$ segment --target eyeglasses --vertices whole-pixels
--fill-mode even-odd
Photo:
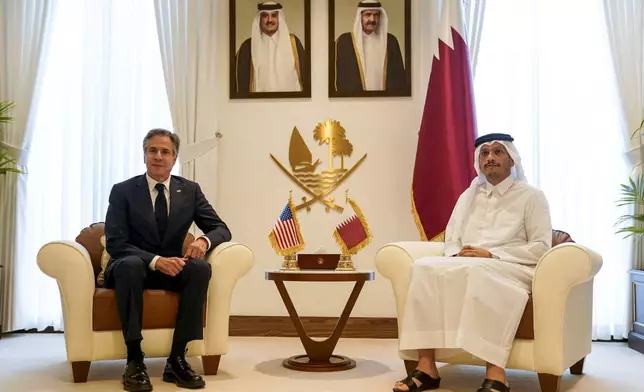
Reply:
[[[172,150],[165,148],[160,149],[155,147],[151,147],[147,149],[146,154],[149,156],[156,156],[160,153],[162,157],[172,156],[174,152]]]

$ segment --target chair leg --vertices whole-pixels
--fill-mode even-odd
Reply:
[[[585,358],[586,357],[583,358],[572,366],[571,366],[570,370],[571,374],[575,375],[579,375],[583,374],[583,369]]]
[[[89,361],[77,361],[71,363],[72,367],[73,377],[75,383],[83,383],[87,382],[88,376],[89,371],[91,362]]]
[[[205,375],[216,375],[218,371],[219,363],[220,363],[221,355],[203,355],[202,358],[202,363]]]
[[[541,392],[559,392],[560,381],[561,377],[549,374],[539,373],[538,376],[541,387]]]
[[[418,364],[418,361],[406,360],[404,360],[405,367],[407,374],[411,373],[413,371],[417,368]]]

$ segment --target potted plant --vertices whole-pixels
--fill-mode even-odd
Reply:
[[[644,236],[644,171],[640,170],[640,174],[634,179],[629,177],[629,184],[621,184],[621,197],[618,201],[618,206],[631,206],[631,212],[621,217],[617,223],[620,225],[628,222],[628,225],[621,227],[617,232],[626,234],[626,237],[634,237],[637,253],[641,254],[644,250],[644,245],[641,241]],[[631,330],[629,334],[628,343],[629,347],[639,352],[644,354],[644,315],[644,265],[636,264],[635,268],[630,271],[630,275],[632,287],[632,299],[633,321]],[[644,131],[644,119],[633,134],[632,137]],[[644,262],[644,255],[638,259],[639,264]]]
[[[9,172],[20,173],[24,173],[17,168],[17,162],[10,156],[8,151],[0,146],[0,175],[3,175]],[[2,125],[12,121],[13,119],[9,114],[10,110],[16,105],[13,101],[0,101],[0,133],[4,130]]]

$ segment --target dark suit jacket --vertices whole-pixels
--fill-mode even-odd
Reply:
[[[181,257],[183,242],[193,221],[211,242],[210,251],[222,243],[231,240],[231,234],[227,226],[218,216],[203,194],[198,184],[178,176],[172,176],[170,183],[170,198],[168,223],[164,239],[159,237],[146,175],[140,175],[113,186],[109,199],[109,204],[105,224],[106,248],[111,257],[110,261],[130,256],[140,257],[148,265],[156,255],[164,257]],[[106,282],[109,277],[113,263],[109,262],[105,272]]]

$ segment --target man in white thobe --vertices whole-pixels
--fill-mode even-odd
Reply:
[[[359,2],[352,31],[341,34],[336,41],[335,66],[335,87],[338,92],[353,93],[364,91],[394,91],[403,89],[406,84],[405,68],[401,50],[397,38],[392,34],[388,32],[389,21],[387,13],[380,2],[373,0],[366,0]]]
[[[258,11],[252,23],[251,30],[251,37],[243,42],[236,55],[236,88],[238,92],[248,93],[253,92],[295,92],[302,91],[303,86],[304,54],[304,48],[300,40],[289,30],[282,5],[271,0],[257,4]]]
[[[475,167],[477,174],[470,187],[459,197],[446,228],[446,234],[444,257],[429,257],[416,260],[412,267],[411,280],[402,323],[399,349],[403,352],[418,352],[419,362],[417,369],[396,385],[394,391],[417,391],[438,389],[440,380],[435,362],[435,349],[461,349],[487,362],[486,378],[478,392],[506,392],[510,390],[504,371],[517,329],[529,297],[535,266],[543,255],[551,248],[552,232],[548,202],[543,192],[527,183],[523,171],[519,154],[510,135],[492,134],[479,137],[475,143]]]

